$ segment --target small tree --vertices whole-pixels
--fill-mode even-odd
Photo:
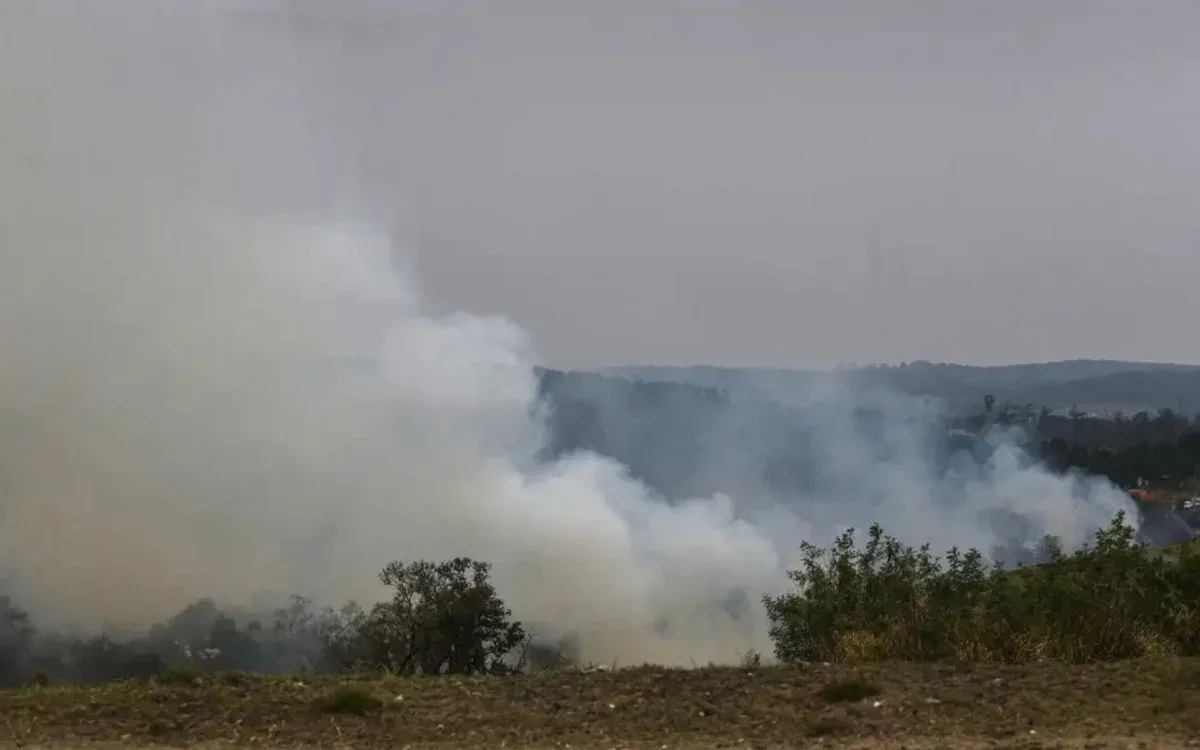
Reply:
[[[319,655],[314,666],[317,671],[323,673],[337,673],[346,671],[368,659],[364,651],[364,639],[362,634],[369,615],[356,603],[352,601],[337,610],[327,607],[322,610],[317,620],[316,634],[321,646]]]
[[[35,632],[27,613],[13,602],[8,595],[0,595],[0,684],[10,684],[21,679],[22,661],[28,656],[27,651],[32,641]]]
[[[490,564],[461,557],[444,562],[391,562],[380,574],[380,581],[394,590],[393,599],[376,605],[360,631],[360,645],[368,664],[406,674],[494,674],[507,672],[514,668],[505,661],[526,641],[522,624],[510,620],[511,615],[489,580]]]

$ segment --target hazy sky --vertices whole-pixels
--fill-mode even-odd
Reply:
[[[41,149],[76,147],[90,175],[133,153],[151,154],[136,168],[186,182],[232,173],[205,166],[238,160],[246,171],[227,190],[275,206],[348,203],[393,220],[414,256],[428,294],[441,308],[504,313],[531,331],[543,358],[556,364],[695,363],[801,366],[924,359],[986,363],[1090,356],[1200,362],[1200,2],[1179,0],[852,2],[661,0],[439,2],[210,0],[193,6],[237,8],[221,35],[179,20],[186,2],[91,2],[87,25],[74,18],[86,2],[0,0],[11,29],[0,57],[9,100],[0,124],[10,145],[3,170],[37,172]],[[325,191],[288,182],[289,165],[310,158],[328,172]],[[243,137],[284,109],[297,113],[295,131]],[[81,96],[101,110],[116,96],[127,119],[89,120]],[[18,43],[15,20],[37,16],[42,40]],[[205,133],[204,160],[183,158],[190,133]],[[89,45],[95,55],[72,69],[64,61]],[[52,37],[49,30],[71,24],[75,36]],[[230,133],[213,151],[213,127]],[[261,59],[226,50],[262,49]],[[27,158],[14,165],[15,140]]]

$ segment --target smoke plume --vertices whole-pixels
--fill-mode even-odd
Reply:
[[[743,492],[667,503],[610,459],[584,452],[547,462],[538,458],[546,437],[537,404],[533,343],[508,319],[464,313],[433,315],[403,260],[408,227],[395,221],[394,197],[363,186],[354,131],[333,107],[338,82],[316,64],[331,52],[308,33],[229,16],[223,3],[74,2],[0,4],[0,101],[6,118],[0,146],[0,580],[42,623],[147,626],[203,595],[234,602],[298,592],[332,603],[379,598],[373,574],[389,560],[467,555],[494,563],[497,588],[518,617],[556,634],[578,633],[586,659],[678,663],[731,660],[749,646],[769,651],[757,596],[780,589],[798,543],[877,521],[909,542],[988,547],[1005,539],[1000,514],[1078,544],[1128,501],[1110,485],[1047,474],[1004,443],[983,466],[945,473],[932,467],[928,429],[937,416],[901,397],[882,395],[890,415],[881,427],[885,450],[858,435],[849,416],[863,393],[813,393],[811,415],[823,462],[811,487],[783,498],[738,460],[770,449],[713,429],[707,451]],[[730,594],[740,590],[751,604],[731,613]]]

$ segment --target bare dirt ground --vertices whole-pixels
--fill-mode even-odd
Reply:
[[[1083,666],[884,665],[864,667],[713,668],[687,671],[645,668],[593,673],[557,672],[517,678],[341,678],[303,679],[235,674],[170,674],[154,680],[85,687],[51,685],[0,692],[0,747],[109,748],[321,747],[458,748],[704,748],[781,748],[815,746],[857,748],[1200,748],[1200,659],[1156,659]]]

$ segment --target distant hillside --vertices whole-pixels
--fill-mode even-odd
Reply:
[[[842,418],[846,405],[830,407],[820,404],[799,408],[764,399],[736,398],[724,390],[683,383],[646,382],[618,376],[539,369],[541,399],[547,406],[547,454],[560,456],[584,449],[617,459],[635,476],[666,497],[679,499],[723,493],[738,496],[761,494],[764,490],[789,493],[816,490],[839,460],[830,452],[836,449],[819,430],[830,423],[830,408]],[[881,456],[889,453],[888,423],[878,409],[863,403],[851,418],[861,446],[872,446]],[[983,450],[977,439],[969,435],[951,436],[945,424],[929,424],[913,428],[928,430],[930,458],[936,463],[959,451]]]
[[[1192,415],[1200,412],[1200,371],[1151,370],[1122,372],[1088,378],[1013,390],[1009,398],[1048,405],[1052,407],[1073,404],[1083,405],[1106,404],[1140,404],[1153,409],[1169,409]]]
[[[1189,414],[1200,412],[1200,366],[1164,363],[1129,362],[1109,360],[1076,360],[1060,362],[1023,364],[988,367],[922,362],[893,366],[869,366],[826,371],[754,368],[684,367],[606,367],[599,372],[648,382],[679,383],[728,391],[733,398],[751,394],[784,403],[794,402],[821,385],[841,381],[861,386],[880,385],[913,395],[940,397],[957,406],[973,408],[988,394],[1019,404],[1031,403],[1054,410],[1074,406],[1097,409],[1118,405],[1126,411],[1170,409]]]

